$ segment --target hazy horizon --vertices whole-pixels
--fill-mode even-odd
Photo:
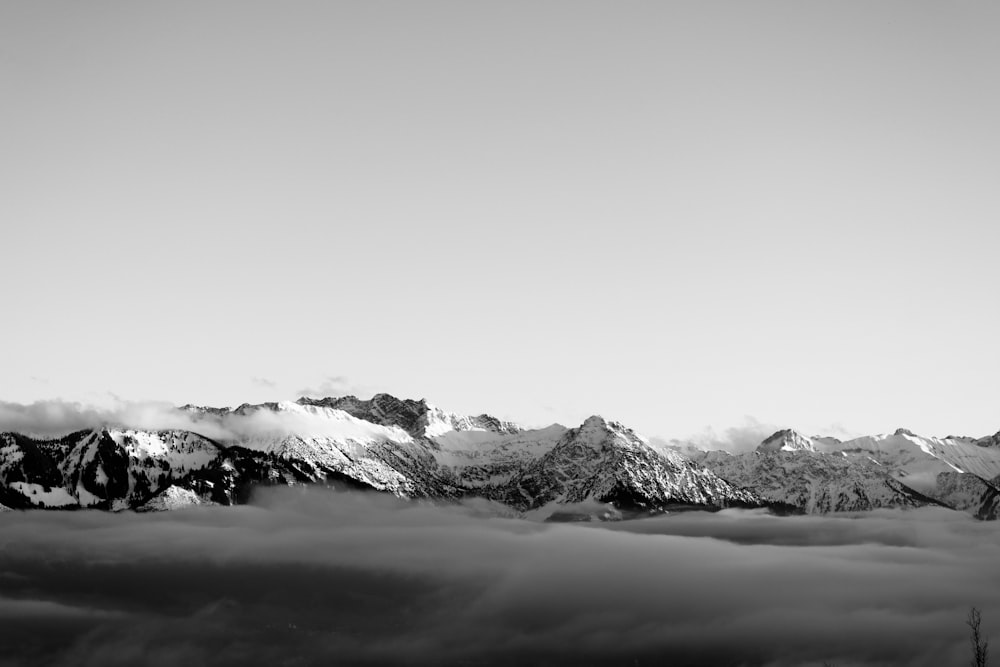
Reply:
[[[116,397],[103,403],[87,404],[57,400],[46,400],[23,404],[0,400],[0,431],[16,432],[43,438],[58,437],[82,430],[107,426],[145,430],[184,430],[222,441],[238,441],[247,437],[262,437],[280,432],[301,436],[325,434],[330,428],[336,433],[336,423],[322,416],[311,417],[305,414],[268,411],[248,417],[233,413],[227,415],[228,422],[210,413],[194,417],[181,406],[164,401],[128,402]],[[763,423],[748,417],[741,423],[722,428],[706,428],[697,432],[668,436],[638,432],[656,446],[694,446],[703,450],[723,450],[738,453],[755,449],[768,437],[780,430],[791,429],[812,437],[834,437],[843,441],[859,437],[892,433],[898,429],[867,433],[851,433],[844,430],[808,433],[789,425]],[[578,428],[582,423],[535,423],[515,422],[524,429],[543,429],[557,424],[567,428]],[[982,437],[994,434],[949,433],[945,434],[915,433],[920,436],[941,438],[950,437]],[[451,412],[447,407],[428,401],[428,405]],[[235,409],[238,405],[200,407]],[[304,392],[307,397],[320,398],[318,393]],[[611,421],[618,421],[611,416],[599,415]],[[359,396],[366,401],[371,396]],[[263,421],[256,420],[263,414]]]

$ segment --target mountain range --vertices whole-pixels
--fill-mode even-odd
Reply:
[[[765,508],[784,513],[818,513],[941,505],[985,519],[997,519],[1000,503],[1000,434],[982,438],[918,436],[906,430],[843,441],[782,430],[763,440],[755,451],[740,454],[656,445],[623,424],[594,415],[573,429],[557,424],[534,430],[484,414],[469,416],[446,412],[422,400],[400,399],[384,393],[367,400],[346,396],[219,408],[187,405],[177,409],[188,428],[147,430],[107,423],[54,438],[11,432],[0,433],[0,508],[163,510],[205,503],[228,505],[246,503],[258,486],[310,484],[385,492],[402,498],[448,500],[479,497],[504,505],[513,513],[557,520],[621,518],[682,509]]]

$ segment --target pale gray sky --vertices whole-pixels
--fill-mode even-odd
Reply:
[[[98,402],[108,396],[217,404],[290,398],[306,386],[422,397],[460,413],[487,410],[528,423],[575,422],[596,411],[652,435],[675,436],[757,420],[816,432],[835,424],[860,433],[906,427],[929,434],[982,434],[1000,429],[1000,277],[996,260],[1000,237],[1000,4],[987,2],[41,2],[0,1],[0,224],[3,230],[0,400],[25,402],[51,397]]]

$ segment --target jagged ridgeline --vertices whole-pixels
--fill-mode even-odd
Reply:
[[[719,451],[695,453],[693,459],[731,482],[754,489],[764,501],[785,504],[806,513],[853,512],[884,508],[903,508],[938,505],[970,513],[981,519],[996,519],[1000,502],[1000,450],[997,436],[974,438],[951,436],[942,439],[919,436],[905,429],[898,429],[894,433],[863,437],[843,442],[831,437],[808,437],[791,430],[779,431],[763,441],[755,451],[736,455]]]
[[[8,508],[151,510],[205,503],[244,504],[260,485],[313,484],[378,491],[405,498],[454,499],[480,497],[502,503],[519,512],[551,513],[575,518],[631,516],[687,508],[765,507],[784,512],[860,511],[877,508],[937,504],[996,519],[999,491],[992,480],[1000,471],[1000,450],[990,438],[920,438],[904,431],[845,442],[782,431],[764,441],[757,451],[736,456],[720,452],[696,453],[693,457],[651,443],[624,425],[595,416],[574,429],[557,425],[529,430],[485,414],[469,416],[446,412],[425,402],[379,394],[367,401],[351,396],[221,408],[182,406],[191,430],[142,430],[106,425],[48,440],[17,433],[0,433],[0,504]],[[566,507],[602,507],[575,513]]]

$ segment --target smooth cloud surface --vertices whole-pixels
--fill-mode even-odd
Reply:
[[[31,512],[0,514],[0,652],[0,666],[39,662],[61,665],[167,665],[522,664],[821,665],[958,665],[967,663],[965,613],[971,604],[983,609],[987,633],[1000,626],[1000,537],[996,525],[941,511],[882,512],[864,516],[779,518],[753,513],[686,514],[603,526],[556,525],[490,517],[483,502],[447,508],[401,502],[381,495],[335,493],[313,489],[262,492],[255,506],[203,509],[154,515]]]

